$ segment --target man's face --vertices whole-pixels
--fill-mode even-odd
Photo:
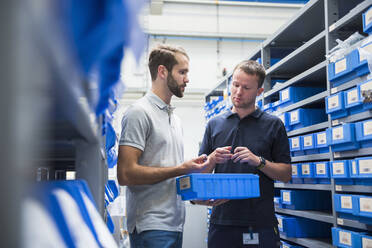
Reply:
[[[180,98],[183,97],[185,88],[187,83],[189,82],[188,76],[189,66],[189,62],[186,56],[182,55],[184,54],[177,53],[176,55],[176,59],[178,62],[177,64],[173,66],[172,72],[168,74],[167,81],[167,85],[172,94]]]
[[[253,107],[255,104],[256,97],[262,93],[263,89],[258,87],[259,79],[257,75],[251,75],[246,73],[240,69],[239,69],[234,72],[232,79],[231,92],[231,98],[234,108],[242,108],[244,109]]]

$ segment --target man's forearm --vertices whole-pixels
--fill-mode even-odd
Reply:
[[[274,180],[279,180],[283,182],[287,182],[292,179],[291,178],[292,173],[291,166],[290,164],[280,163],[276,163],[268,161],[266,161],[266,165],[262,168],[260,170],[269,177]]]

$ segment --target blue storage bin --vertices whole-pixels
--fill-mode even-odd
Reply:
[[[348,230],[335,227],[332,227],[332,238],[333,244],[335,247],[348,248],[352,248],[361,247],[361,240],[360,235],[356,232]]]
[[[350,53],[342,58],[334,62],[329,63],[328,68],[328,77],[332,88],[340,85],[353,79],[357,77],[357,73],[353,70],[352,59]]]
[[[301,184],[303,183],[303,179],[301,177],[301,164],[296,163],[298,164],[293,164],[291,165],[292,169],[292,176],[291,183],[297,184]]]
[[[300,101],[311,96],[312,96],[325,90],[324,88],[316,87],[303,87],[291,86],[279,91],[279,94],[281,102],[281,107],[285,107]]]
[[[287,132],[291,130],[291,128],[289,124],[289,114],[286,112],[282,113],[277,116],[280,118],[283,123],[285,127]]]
[[[331,177],[335,179],[335,183],[337,184],[346,185],[352,185],[353,183],[353,181],[351,177],[350,176],[350,161],[348,160],[340,160],[336,161],[332,161],[330,162],[331,166]]]
[[[372,224],[372,197],[370,196],[359,195],[355,195],[353,196],[354,202],[355,211],[354,214],[358,216],[359,221],[368,224]]]
[[[328,143],[326,131],[324,131],[320,132],[314,133],[315,141],[315,147],[318,149],[319,153],[325,153],[329,152],[329,143]]]
[[[356,136],[356,140],[359,142],[361,147],[364,148],[368,147],[372,147],[372,119],[368,119],[370,120],[367,120],[355,123]]]
[[[215,174],[205,173],[193,173],[188,175],[183,176],[176,178],[177,189],[177,193],[181,195],[182,200],[191,200],[196,199],[200,200],[213,199],[236,199],[255,198],[260,196],[259,181],[259,176],[251,174],[229,174],[219,173]]]
[[[372,157],[364,157],[360,158],[356,158],[356,159],[352,161],[352,168],[351,173],[354,178],[355,182],[355,184],[364,185],[372,185]]]
[[[300,108],[289,112],[289,123],[293,130],[296,129],[301,128],[323,122],[327,120],[327,116],[324,109],[308,109]]]
[[[330,230],[331,225],[327,223],[321,222],[316,221],[299,217],[286,216],[282,215],[276,215],[278,222],[278,228],[280,232],[285,234],[287,237],[300,238],[324,238],[330,236]]]
[[[301,136],[301,141],[304,153],[307,155],[315,154],[319,153],[317,147],[316,149],[314,134],[306,134],[308,135]]]
[[[314,162],[314,176],[317,180],[317,183],[322,184],[329,184],[331,183],[330,178],[331,178],[330,171],[330,166],[328,161],[324,162]]]
[[[301,210],[326,210],[331,209],[330,193],[326,191],[319,191],[297,190],[281,190],[281,204],[284,205],[286,209]]]
[[[303,246],[295,245],[290,244],[283,241],[281,241],[282,245],[281,243],[281,248],[303,248]]]
[[[361,243],[363,248],[368,247],[366,248],[372,247],[372,236],[367,235],[363,233],[360,233],[359,235],[361,239]]]
[[[301,172],[300,172],[302,179],[303,177],[303,182],[306,184],[316,184],[317,182],[316,178],[315,177],[315,169],[314,164],[309,162],[310,163],[302,163],[301,166]]]
[[[363,104],[363,109],[368,110],[372,108],[372,102],[368,102],[365,96],[368,95],[369,95],[370,92],[372,92],[372,79],[359,83],[357,86],[359,90],[361,100],[362,98]]]
[[[369,73],[370,72],[369,70],[368,63],[366,59],[363,55],[363,53],[361,54],[359,49],[355,49],[351,51],[349,56],[350,58],[353,69],[353,72],[356,73],[356,76],[359,77]]]
[[[344,117],[348,115],[348,112],[346,108],[345,109],[344,98],[344,93],[345,92],[341,91],[337,93],[336,94],[326,97],[326,102],[325,100],[326,106],[326,113],[331,115],[331,119],[336,119]]]
[[[306,154],[304,153],[301,141],[301,137],[300,136],[296,136],[296,137],[289,138],[289,140],[291,156],[301,156]]]
[[[355,124],[353,123],[348,123],[334,127],[326,129],[327,134],[327,138],[330,143],[333,152],[335,152],[349,150],[359,149],[360,146],[356,139],[355,134]]]
[[[360,92],[358,87],[355,87],[345,91],[344,95],[345,101],[345,107],[348,111],[350,115],[356,114],[362,112],[363,110],[363,103],[362,99],[360,95]]]
[[[372,33],[372,7],[370,7],[367,11],[363,13],[363,32],[370,34]]]
[[[339,217],[349,219],[356,219],[353,215],[355,207],[356,207],[353,200],[353,196],[348,194],[335,194],[334,197],[334,208],[336,212],[337,212]]]

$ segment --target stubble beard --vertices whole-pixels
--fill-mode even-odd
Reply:
[[[167,78],[167,85],[169,89],[172,93],[174,95],[177,97],[181,98],[185,95],[184,94],[181,89],[182,86],[178,85],[176,80],[175,80],[171,74],[169,74]]]

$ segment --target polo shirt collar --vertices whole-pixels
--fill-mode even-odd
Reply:
[[[245,118],[249,116],[253,116],[251,117],[258,119],[262,114],[263,112],[258,106],[255,111],[247,116]],[[234,115],[237,115],[237,113],[231,111],[231,109],[228,109],[225,115],[226,120],[228,118],[229,118]]]
[[[160,97],[155,94],[154,94],[151,90],[147,92],[145,96],[146,96],[151,103],[155,105],[160,109],[168,111],[172,111],[176,108],[172,106],[165,103]]]

